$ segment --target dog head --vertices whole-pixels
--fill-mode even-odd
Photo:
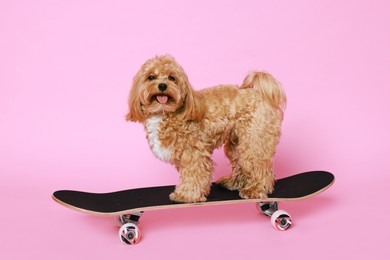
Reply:
[[[126,117],[127,121],[143,122],[149,117],[157,115],[177,115],[183,118],[183,120],[199,120],[202,114],[200,110],[199,99],[190,84],[187,76],[182,67],[168,54],[163,56],[157,56],[145,62],[135,76],[133,82],[129,98],[129,112]]]

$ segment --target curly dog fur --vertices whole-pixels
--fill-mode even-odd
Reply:
[[[211,186],[213,170],[213,163],[211,157],[214,150],[224,145],[224,151],[231,163],[232,170],[230,175],[223,177],[217,182],[230,190],[238,190],[241,197],[246,198],[264,198],[273,191],[274,183],[274,176],[272,168],[272,162],[281,133],[281,126],[286,99],[284,92],[280,84],[270,74],[263,72],[252,72],[244,80],[242,86],[228,85],[222,85],[197,91],[192,88],[187,76],[182,67],[169,55],[154,57],[143,64],[135,76],[129,98],[129,110],[126,120],[143,123],[151,150],[157,158],[175,165],[180,175],[180,180],[174,192],[170,195],[170,199],[177,202],[205,202]]]

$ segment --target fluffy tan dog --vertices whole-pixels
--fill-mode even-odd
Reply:
[[[174,192],[170,195],[170,199],[177,202],[205,202],[211,186],[213,170],[213,163],[211,157],[214,150],[224,145],[224,150],[231,163],[232,169],[231,174],[220,179],[218,183],[230,190],[238,190],[241,197],[246,198],[264,198],[273,191],[274,181],[274,175],[272,169],[272,161],[281,133],[281,126],[286,98],[283,90],[280,85],[270,74],[262,72],[253,72],[248,75],[241,86],[229,85],[222,85],[197,91],[193,90],[186,74],[183,69],[170,55],[156,57],[146,61],[135,76],[129,99],[129,112],[126,117],[129,121],[139,122],[144,125],[150,147],[156,157],[174,165],[180,174],[180,180]]]

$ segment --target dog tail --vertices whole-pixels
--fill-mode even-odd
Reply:
[[[248,88],[252,88],[258,90],[262,95],[263,99],[276,109],[283,115],[284,110],[287,102],[285,93],[280,83],[270,74],[266,72],[252,72],[247,75],[243,82],[243,84],[239,87],[244,89]]]

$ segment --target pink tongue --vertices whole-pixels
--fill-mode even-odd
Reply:
[[[164,104],[166,104],[168,100],[168,96],[162,95],[157,95],[157,99],[159,103]]]

